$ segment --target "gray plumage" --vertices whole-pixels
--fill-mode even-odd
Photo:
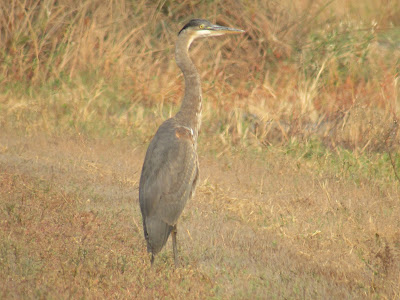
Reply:
[[[170,234],[172,234],[173,249],[175,264],[177,265],[177,254],[176,239],[177,229],[176,224],[188,200],[194,195],[199,175],[199,169],[197,151],[197,139],[201,124],[202,95],[201,90],[200,78],[196,68],[189,57],[188,50],[193,40],[199,37],[216,36],[228,33],[239,33],[244,31],[236,29],[215,25],[205,20],[194,19],[184,26],[178,35],[176,45],[175,56],[177,64],[183,73],[185,81],[185,91],[180,110],[175,116],[165,121],[158,129],[147,150],[141,174],[139,189],[139,199],[143,222],[144,235],[147,243],[147,248],[151,255],[151,264],[154,260],[154,257],[165,245]]]

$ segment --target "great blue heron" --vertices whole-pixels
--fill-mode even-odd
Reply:
[[[158,129],[147,150],[141,174],[139,190],[139,199],[143,222],[144,235],[147,243],[147,249],[151,254],[151,264],[153,264],[155,255],[162,249],[171,232],[175,265],[178,265],[176,240],[177,228],[177,221],[183,210],[186,203],[194,194],[199,175],[199,168],[197,152],[197,140],[201,123],[202,97],[200,77],[195,66],[189,57],[188,50],[194,39],[202,37],[218,36],[226,34],[240,33],[245,31],[212,24],[208,21],[200,19],[193,19],[180,30],[176,44],[175,55],[177,64],[183,73],[185,81],[185,92],[179,112],[173,117],[163,122]]]

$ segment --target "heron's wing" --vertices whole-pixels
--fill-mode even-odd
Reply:
[[[194,182],[198,174],[198,166],[197,155],[194,145],[193,134],[189,128],[178,126],[172,121],[168,120],[161,125],[149,146],[143,167],[140,182],[139,196],[142,213],[144,216],[149,217],[156,215],[165,222],[171,225],[176,224],[177,220],[181,213],[187,201],[191,197],[194,187]]]

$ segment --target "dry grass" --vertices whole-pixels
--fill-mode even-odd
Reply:
[[[0,43],[4,46],[0,54],[0,264],[1,298],[263,298],[317,299],[364,298],[395,299],[400,297],[400,184],[399,75],[400,7],[398,1],[369,0],[358,3],[346,0],[328,1],[209,1],[205,2],[141,1],[12,1],[0,3]],[[155,269],[150,268],[145,250],[137,199],[137,185],[145,148],[160,123],[176,111],[182,94],[182,77],[172,57],[177,30],[192,17],[203,17],[217,23],[245,29],[246,35],[198,42],[191,47],[191,54],[202,76],[204,100],[203,125],[199,146],[202,182],[196,196],[182,215],[179,234],[183,267],[174,271],[169,245],[158,258]]]
[[[1,264],[2,298],[115,298],[158,298],[167,296],[180,297],[187,296],[191,293],[204,296],[210,295],[210,284],[199,271],[189,267],[175,271],[169,266],[159,265],[156,270],[150,268],[143,244],[141,231],[138,226],[139,216],[134,204],[133,188],[129,184],[129,178],[120,178],[126,174],[119,173],[109,174],[110,168],[102,169],[102,165],[87,161],[82,157],[81,165],[70,164],[67,157],[61,157],[65,154],[54,153],[52,147],[47,147],[51,153],[37,164],[27,165],[20,161],[16,155],[9,165],[10,159],[7,152],[2,158],[1,177]],[[190,291],[185,288],[186,282],[202,282]],[[46,167],[53,166],[53,159],[60,161],[55,170]],[[31,168],[32,172],[27,172],[22,168]],[[111,179],[112,174],[119,177]],[[64,168],[70,169],[65,173]]]
[[[155,269],[151,269],[142,234],[137,192],[139,175],[144,152],[142,148],[132,150],[129,142],[77,140],[17,137],[1,134],[0,141],[2,152],[0,156],[1,174],[1,264],[2,298],[51,298],[55,296],[95,298],[102,297],[187,298],[242,298],[271,296],[271,298],[399,298],[400,255],[399,214],[399,188],[395,186],[382,190],[378,187],[364,184],[358,185],[341,180],[329,173],[316,175],[313,169],[271,151],[264,162],[238,156],[229,156],[216,162],[212,156],[202,156],[202,180],[196,198],[190,202],[181,219],[179,237],[183,267],[174,271],[170,244],[157,258]]]
[[[400,9],[397,1],[390,1],[381,7],[376,0],[364,1],[362,6],[348,1],[316,1],[284,2],[261,1],[244,4],[239,2],[217,1],[195,5],[188,1],[175,5],[168,1],[158,2],[68,1],[57,3],[50,1],[12,1],[1,3],[2,13],[0,25],[0,41],[6,46],[1,54],[0,75],[2,86],[1,108],[7,118],[0,119],[3,127],[26,113],[33,118],[33,131],[56,130],[59,125],[84,129],[94,121],[120,127],[127,132],[136,118],[136,111],[144,106],[178,104],[182,93],[182,79],[173,59],[175,36],[181,25],[193,16],[206,17],[213,21],[245,29],[248,34],[228,39],[213,39],[195,44],[190,51],[201,71],[205,99],[213,113],[205,122],[218,118],[224,121],[235,141],[247,147],[247,140],[252,143],[285,144],[293,138],[307,139],[315,135],[329,147],[341,146],[359,151],[381,150],[389,144],[397,149],[399,136],[397,125],[399,106],[399,71],[400,53],[398,49]]]

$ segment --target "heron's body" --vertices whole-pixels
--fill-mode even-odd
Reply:
[[[147,151],[142,173],[140,184],[139,194],[141,209],[144,220],[143,225],[149,253],[157,254],[165,244],[179,217],[187,201],[193,194],[196,184],[198,176],[198,163],[194,137],[190,129],[178,123],[174,117],[166,121],[162,124],[151,142]]]
[[[188,50],[192,41],[197,37],[206,36],[212,36],[244,31],[214,25],[204,20],[192,20],[179,32],[175,54],[177,63],[183,73],[185,80],[185,93],[180,110],[174,117],[167,120],[159,127],[148,148],[142,170],[139,189],[139,196],[140,206],[143,218],[143,226],[148,250],[152,255],[151,263],[154,259],[154,255],[162,249],[171,233],[172,233],[175,263],[177,263],[176,236],[176,225],[187,201],[193,196],[198,181],[199,169],[197,151],[197,139],[201,124],[202,99],[200,77],[188,54]]]

